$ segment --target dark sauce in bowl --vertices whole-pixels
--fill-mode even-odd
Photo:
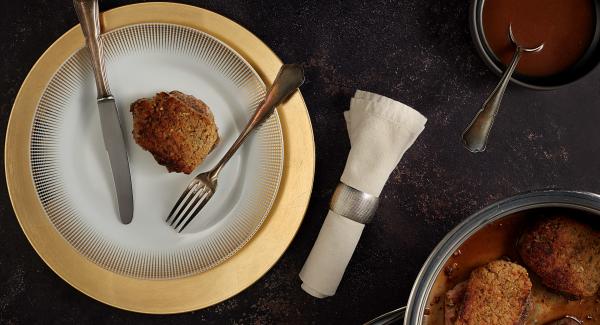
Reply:
[[[540,208],[517,213],[503,218],[486,226],[469,237],[454,253],[445,264],[443,270],[437,277],[429,296],[427,305],[429,312],[424,323],[430,325],[444,325],[444,301],[445,293],[459,283],[468,279],[471,272],[476,268],[498,259],[506,259],[527,267],[521,262],[517,249],[517,243],[523,232],[530,228],[534,223],[544,218],[557,215],[567,216],[581,221],[596,229],[600,229],[600,216],[573,209],[557,208]],[[600,324],[600,296],[588,297],[578,300],[570,300],[559,294],[552,291],[543,285],[540,280],[532,271],[528,270],[533,286],[531,300],[531,306],[525,324],[530,325],[542,325],[567,315],[572,315],[583,321],[585,325],[592,324]]]
[[[487,44],[499,60],[506,65],[510,60],[515,50],[508,37],[509,24],[511,23],[515,37],[520,44],[526,47],[535,47],[544,42],[544,49],[537,53],[528,53],[523,55],[516,69],[518,73],[533,77],[543,77],[556,75],[570,68],[579,62],[592,43],[596,29],[596,12],[594,0],[484,0],[482,18],[483,30]]]

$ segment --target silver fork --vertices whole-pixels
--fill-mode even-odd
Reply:
[[[195,217],[211,198],[214,194],[216,190],[218,176],[223,167],[240,147],[252,131],[272,114],[276,107],[299,88],[304,83],[304,72],[302,67],[297,64],[287,64],[282,66],[273,84],[267,93],[265,99],[258,107],[241,133],[231,147],[216,165],[213,169],[198,175],[192,180],[186,189],[179,198],[166,220],[169,225],[180,233]]]

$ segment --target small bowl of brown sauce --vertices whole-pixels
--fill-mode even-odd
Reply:
[[[582,78],[596,68],[600,61],[600,0],[472,0],[470,28],[476,48],[484,61],[495,73],[502,74],[515,51],[508,34],[510,24],[519,43],[526,47],[544,44],[543,50],[535,53],[526,53],[521,58],[511,80],[519,85],[534,89],[551,89],[566,85]]]

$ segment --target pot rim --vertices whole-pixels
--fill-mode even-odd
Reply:
[[[514,213],[535,208],[556,207],[571,208],[600,215],[600,195],[582,191],[552,190],[536,190],[515,195],[492,204],[472,214],[449,232],[432,251],[420,270],[414,283],[408,301],[404,321],[404,325],[415,324],[422,324],[428,299],[434,283],[447,261],[453,253],[457,249],[473,234],[492,222]]]

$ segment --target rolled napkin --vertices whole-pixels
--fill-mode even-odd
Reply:
[[[369,222],[376,209],[379,195],[389,176],[407,150],[423,130],[427,119],[410,107],[386,97],[365,91],[358,90],[351,100],[349,111],[344,112],[351,145],[351,149],[339,184],[335,191],[330,205],[330,209],[313,247],[299,275],[302,281],[302,289],[319,299],[334,295],[362,233],[365,224]]]

